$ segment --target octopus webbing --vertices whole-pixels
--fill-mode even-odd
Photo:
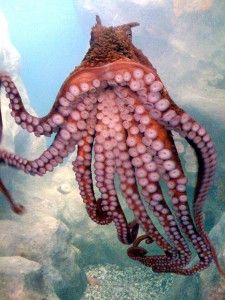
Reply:
[[[224,274],[219,264],[215,250],[204,229],[203,216],[203,207],[216,169],[216,152],[213,142],[205,129],[171,99],[157,72],[143,53],[133,45],[131,28],[140,25],[135,22],[115,27],[105,27],[98,16],[91,32],[90,47],[79,67],[74,70],[64,82],[48,115],[41,118],[33,116],[26,111],[18,90],[9,75],[0,73],[0,85],[4,87],[10,103],[11,114],[17,124],[37,136],[44,135],[48,137],[55,133],[54,141],[36,160],[30,160],[0,148],[0,162],[30,174],[42,176],[63,162],[64,158],[74,151],[77,145],[77,156],[73,166],[80,193],[89,216],[95,222],[102,225],[114,223],[119,241],[130,246],[127,252],[129,257],[151,268],[156,272],[170,272],[183,275],[190,275],[207,268],[213,260],[219,271]],[[191,208],[188,202],[187,191],[187,178],[184,173],[173,138],[173,131],[179,133],[194,149],[198,159],[199,167],[194,199]],[[16,202],[0,179],[0,189],[16,213],[22,213],[25,208]],[[121,190],[128,207],[133,214],[133,220],[128,221],[117,194],[119,189],[115,184],[115,177],[119,180]],[[146,249],[139,245],[143,240],[148,244],[155,242],[163,251],[163,255],[149,255]],[[170,203],[165,198],[161,188],[162,180],[167,184]],[[189,247],[190,242],[198,256],[198,261],[190,265],[193,254]],[[100,197],[95,196],[92,174],[94,173]],[[158,220],[158,225],[151,219],[150,210]],[[2,135],[2,118],[0,118],[0,139]],[[141,228],[143,234],[138,234]]]

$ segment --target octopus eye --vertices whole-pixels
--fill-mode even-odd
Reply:
[[[129,28],[126,30],[126,34],[130,41],[131,39],[132,41],[132,33],[131,28]]]
[[[90,42],[90,46],[92,46],[94,42],[94,34],[95,33],[91,32],[91,38],[89,44]]]

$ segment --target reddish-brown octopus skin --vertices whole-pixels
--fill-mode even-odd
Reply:
[[[10,77],[0,72],[0,84],[4,87],[10,102],[11,115],[22,128],[38,136],[42,135],[49,136],[56,131],[56,136],[51,146],[35,160],[29,160],[0,148],[0,161],[30,174],[41,176],[55,168],[78,146],[77,157],[73,164],[73,168],[88,215],[95,222],[102,225],[114,223],[119,240],[125,244],[133,244],[127,251],[129,257],[151,268],[156,272],[170,272],[182,275],[190,275],[207,268],[213,260],[219,271],[225,275],[219,264],[215,250],[204,229],[203,218],[203,206],[216,168],[216,152],[212,141],[204,128],[173,102],[153,66],[142,52],[133,45],[131,28],[139,23],[131,23],[115,27],[104,27],[97,15],[97,21],[91,32],[90,47],[80,66],[75,69],[64,82],[49,113],[44,117],[40,118],[31,115],[27,112],[17,89]],[[193,207],[189,207],[186,190],[187,182],[173,139],[172,130],[176,131],[188,141],[195,151],[199,162],[198,178]],[[128,207],[133,213],[133,220],[128,221],[119,199],[114,181],[117,175],[122,193]],[[24,207],[14,201],[0,178],[0,189],[16,213],[23,213]],[[164,251],[164,255],[149,256],[147,250],[138,245],[144,240],[148,243],[155,243]],[[193,255],[189,249],[187,240],[191,242],[200,260],[192,267],[187,266]],[[160,186],[160,180],[164,180],[168,187],[171,204],[167,203]],[[162,235],[149,215],[149,208],[156,217],[164,230]],[[94,156],[94,173],[100,196],[97,198],[93,182],[93,154]],[[0,141],[2,136],[2,119],[0,110]],[[138,236],[139,226],[145,234]]]

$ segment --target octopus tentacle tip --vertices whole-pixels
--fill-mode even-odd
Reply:
[[[140,247],[136,247],[132,246],[133,247],[129,247],[127,251],[127,255],[130,257],[144,257],[147,253],[147,252],[144,248]]]
[[[23,205],[19,204],[14,204],[11,208],[13,212],[19,215],[24,215],[22,214],[26,213],[26,209]]]
[[[150,236],[146,234],[144,234],[140,236],[133,242],[133,247],[138,247],[138,245],[144,240],[148,240],[146,241],[151,240],[152,240]]]

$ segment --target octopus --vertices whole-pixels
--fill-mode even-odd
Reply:
[[[169,95],[157,72],[148,59],[132,42],[132,28],[140,24],[135,22],[113,27],[103,26],[99,16],[96,16],[96,24],[92,27],[90,43],[90,47],[81,63],[68,77],[63,84],[49,113],[41,118],[33,116],[25,109],[17,87],[9,75],[0,73],[0,83],[4,88],[10,103],[11,114],[17,124],[30,133],[34,133],[38,137],[42,135],[48,137],[55,133],[54,142],[36,159],[30,160],[0,148],[0,162],[33,175],[42,176],[63,162],[65,158],[77,148],[77,155],[72,164],[81,195],[88,215],[95,222],[101,225],[114,224],[120,242],[129,246],[127,250],[128,256],[150,268],[155,272],[169,272],[182,275],[190,275],[207,268],[213,260],[219,270],[224,276],[224,272],[219,264],[216,252],[204,228],[203,215],[203,208],[216,168],[216,151],[210,136],[203,127],[173,101]],[[198,160],[198,173],[194,198],[190,206],[187,194],[187,181],[173,138],[174,133],[178,134],[187,141],[194,150]],[[1,179],[0,189],[10,204],[13,211],[19,214],[24,212],[24,207],[15,201]],[[118,195],[119,188],[133,217],[129,221]],[[152,255],[145,249],[156,243],[160,251],[157,255]],[[94,175],[100,197],[95,195],[93,179]],[[193,251],[198,255],[198,260],[192,263]],[[163,192],[162,184],[167,185],[167,190]],[[2,137],[3,126],[1,117],[0,121]],[[140,245],[145,240],[145,247]]]

